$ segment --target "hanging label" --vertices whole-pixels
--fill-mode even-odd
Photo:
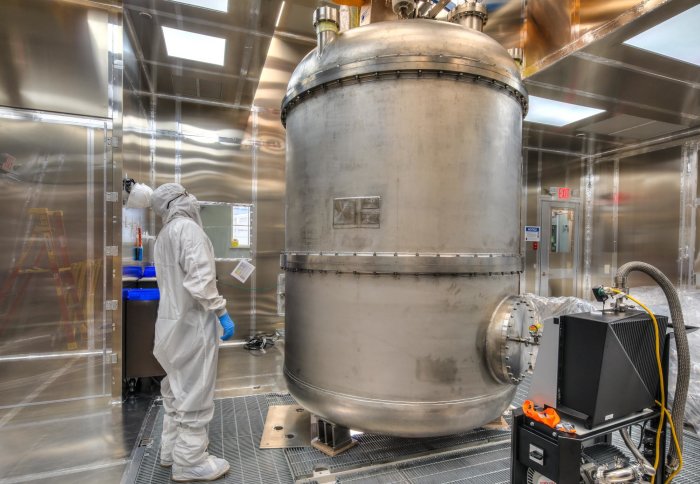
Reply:
[[[541,230],[540,226],[525,226],[524,231],[524,237],[525,241],[538,242],[540,241],[540,236]]]
[[[236,267],[230,275],[235,278],[244,284],[256,268],[256,267],[244,259],[241,259]]]

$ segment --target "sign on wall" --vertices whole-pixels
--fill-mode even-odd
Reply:
[[[524,237],[526,242],[530,241],[533,242],[539,242],[540,240],[541,229],[540,226],[524,226]]]

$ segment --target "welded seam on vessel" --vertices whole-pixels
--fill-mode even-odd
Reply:
[[[480,75],[471,73],[449,71],[438,69],[415,69],[399,69],[387,71],[378,71],[354,75],[335,79],[316,85],[293,96],[286,98],[283,102],[281,116],[282,123],[286,128],[286,120],[290,112],[297,106],[306,100],[328,90],[368,82],[373,82],[389,80],[412,79],[440,79],[452,81],[477,83],[501,91],[519,103],[523,112],[523,118],[527,113],[529,107],[527,97],[517,89],[504,82]]]
[[[325,271],[341,273],[400,274],[423,275],[432,275],[439,274],[452,275],[467,274],[518,273],[523,270],[523,262],[520,255],[512,254],[430,254],[408,253],[306,253],[289,252],[282,254],[281,265],[283,269],[293,271]]]

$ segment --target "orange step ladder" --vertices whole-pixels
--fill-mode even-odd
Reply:
[[[0,309],[4,304],[8,309],[0,317],[0,334],[5,330],[22,303],[31,278],[40,274],[51,274],[59,304],[61,329],[68,350],[76,350],[80,341],[84,341],[87,330],[84,311],[69,256],[62,211],[51,211],[46,208],[33,208],[28,210],[32,225],[31,234],[20,255],[19,259],[0,288]],[[45,266],[41,267],[42,259],[46,260]]]

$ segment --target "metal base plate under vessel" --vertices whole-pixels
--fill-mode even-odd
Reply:
[[[285,374],[290,392],[302,406],[327,420],[362,431],[410,437],[446,435],[476,428],[500,416],[512,399],[524,364],[509,365],[510,358],[520,361],[522,340],[504,310],[506,297],[519,293],[520,253],[520,179],[522,119],[528,99],[515,64],[502,46],[482,32],[435,20],[415,19],[374,24],[324,38],[323,48],[312,51],[294,71],[281,111],[287,130],[287,170],[286,249],[281,261],[286,273],[286,315]]]

